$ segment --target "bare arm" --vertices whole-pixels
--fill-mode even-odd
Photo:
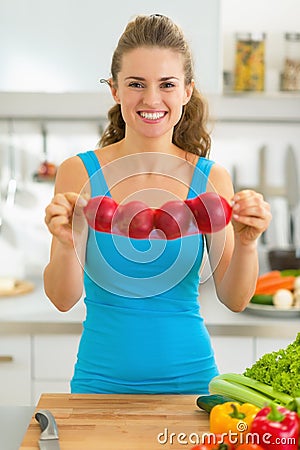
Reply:
[[[210,188],[215,190],[230,202],[233,201],[233,215],[231,223],[224,230],[213,235],[208,239],[210,250],[210,257],[211,265],[214,271],[214,277],[216,289],[220,301],[233,311],[242,311],[247,305],[254,292],[259,269],[258,264],[257,242],[259,237],[268,226],[271,219],[270,207],[264,200],[261,194],[255,192],[250,190],[245,190],[238,193],[234,194],[231,180],[229,175],[225,169],[215,165],[212,169],[209,179],[212,187]]]
[[[46,294],[55,306],[61,311],[67,311],[73,307],[81,297],[83,289],[83,269],[85,258],[85,252],[87,233],[87,224],[83,215],[83,211],[86,201],[82,195],[87,193],[86,185],[88,178],[87,174],[81,160],[76,156],[65,161],[60,167],[57,174],[54,197],[46,209],[45,221],[49,230],[53,236],[51,247],[50,260],[44,271],[44,286]]]

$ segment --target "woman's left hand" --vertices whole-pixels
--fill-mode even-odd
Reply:
[[[261,234],[267,229],[272,218],[270,207],[269,203],[266,202],[261,194],[251,190],[242,190],[234,195],[233,200],[233,211],[232,220],[235,236],[244,244],[249,244],[258,239]]]

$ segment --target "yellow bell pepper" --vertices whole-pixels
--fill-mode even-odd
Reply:
[[[244,433],[249,432],[252,422],[257,413],[259,412],[260,408],[252,404],[248,403],[239,404],[238,402],[224,402],[226,403],[215,405],[210,412],[210,432],[215,433],[227,433],[230,431],[233,433]]]

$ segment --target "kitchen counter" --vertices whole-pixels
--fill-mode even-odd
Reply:
[[[53,414],[58,428],[61,450],[88,450],[114,450],[120,448],[124,450],[133,450],[178,449],[182,447],[189,448],[201,441],[201,436],[203,432],[209,433],[209,418],[207,413],[199,409],[196,405],[197,395],[147,395],[77,394],[43,394],[35,410],[47,409]],[[31,450],[38,449],[38,441],[40,434],[40,428],[33,416],[19,450]]]
[[[35,289],[30,293],[13,297],[0,297],[0,334],[49,334],[53,333],[74,334],[80,334],[82,330],[82,322],[85,316],[85,307],[82,299],[68,312],[59,312],[46,297],[42,285],[42,280],[34,279]],[[221,304],[217,298],[212,281],[210,279],[200,287],[201,294],[200,299],[201,311],[211,336],[246,336],[284,338],[293,340],[300,329],[300,314],[287,318],[275,317],[263,317],[247,310],[241,313],[233,313]]]

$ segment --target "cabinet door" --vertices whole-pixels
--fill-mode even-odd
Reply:
[[[47,335],[37,335],[33,337],[33,379],[40,381],[48,380],[53,381],[69,380],[72,376],[74,366],[76,359],[80,335],[68,335],[62,334],[56,335],[51,334]]]
[[[215,353],[215,357],[220,373],[225,373],[230,372],[241,373],[254,362],[254,341],[252,337],[213,336],[211,338],[213,348]]]
[[[41,394],[46,393],[70,393],[70,380],[66,381],[53,381],[47,380],[41,381],[33,380],[32,387],[32,403],[36,405],[38,402],[41,396]]]
[[[32,394],[32,402],[36,404],[42,393],[60,392],[69,393],[70,389],[69,383],[73,373],[74,365],[76,361],[78,345],[80,339],[80,335],[63,335],[65,334],[55,335],[36,335],[33,339],[33,371]]]
[[[13,405],[22,405],[26,406],[31,404],[31,339],[29,335],[9,335],[7,336],[0,336],[0,404]]]

